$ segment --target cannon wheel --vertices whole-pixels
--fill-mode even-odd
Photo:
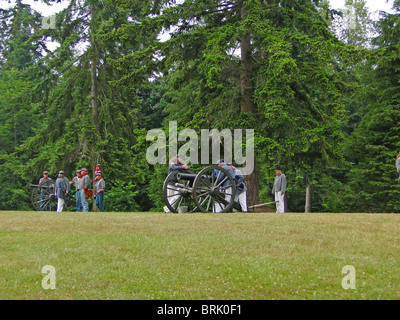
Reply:
[[[166,178],[163,185],[163,194],[164,202],[168,208],[170,212],[174,213],[178,213],[178,208],[181,206],[187,206],[187,212],[195,212],[197,209],[196,205],[193,200],[192,196],[192,192],[190,191],[192,187],[193,181],[178,179],[176,175],[180,172],[182,172],[181,170],[177,170],[171,172]],[[177,183],[186,187],[187,188],[180,188],[175,185]],[[186,169],[184,172],[192,174],[194,173]],[[180,190],[188,188],[186,193]]]
[[[39,188],[34,188],[31,194],[31,202],[34,209],[34,210],[39,211],[51,211],[55,206],[54,185],[54,181],[46,181],[41,184]]]
[[[235,198],[235,192],[236,188],[234,180],[228,171],[218,166],[211,166],[205,168],[199,172],[193,184],[193,199],[198,209],[202,212],[228,212],[234,204]]]

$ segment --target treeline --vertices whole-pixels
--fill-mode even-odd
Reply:
[[[161,211],[163,206],[161,187],[168,170],[167,164],[150,165],[146,160],[146,150],[152,143],[145,140],[148,130],[159,128],[168,133],[169,121],[177,121],[179,131],[189,127],[200,133],[201,129],[255,129],[255,170],[247,179],[249,204],[271,201],[275,164],[281,165],[288,180],[288,210],[305,211],[306,194],[310,194],[307,210],[315,212],[400,212],[400,196],[395,160],[400,150],[400,103],[399,99],[400,55],[400,1],[394,0],[393,13],[381,13],[378,21],[372,21],[363,0],[346,0],[346,10],[339,11],[330,9],[328,0],[209,1],[199,0],[172,1],[164,0],[68,0],[69,6],[56,15],[54,26],[43,28],[43,16],[18,0],[14,6],[0,11],[0,210],[31,210],[29,184],[37,182],[44,169],[54,178],[59,170],[64,170],[68,178],[72,178],[77,168],[94,168],[99,155],[103,176],[107,184],[105,200],[106,211]],[[194,165],[192,170],[197,171],[204,166]]]

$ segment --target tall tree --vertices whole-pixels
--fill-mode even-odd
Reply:
[[[24,163],[20,157],[21,153],[19,147],[23,141],[35,134],[35,129],[39,124],[38,114],[31,104],[31,92],[36,82],[35,77],[29,72],[29,68],[42,57],[46,50],[43,37],[34,37],[35,32],[39,31],[41,20],[39,14],[20,1],[16,1],[15,5],[8,9],[0,9],[0,31],[2,36],[0,40],[0,146],[0,187],[2,191],[0,197],[0,209],[5,210],[13,208],[28,209],[28,198],[24,178],[21,173]]]
[[[400,114],[399,109],[400,100],[399,91],[399,77],[400,57],[398,53],[400,47],[398,26],[400,22],[400,1],[394,1],[394,14],[385,13],[377,25],[378,36],[373,40],[373,45],[377,46],[382,50],[382,54],[376,56],[373,66],[374,73],[373,84],[370,88],[372,92],[369,106],[357,129],[353,131],[348,141],[346,153],[353,165],[349,173],[349,180],[346,197],[350,209],[372,212],[400,212],[400,207],[398,203],[399,193],[395,163],[396,156],[400,152],[399,129]]]

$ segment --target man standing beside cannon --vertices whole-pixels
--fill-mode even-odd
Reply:
[[[175,171],[187,170],[191,169],[185,164],[183,155],[177,154],[177,156],[170,159],[169,164],[169,173]],[[180,198],[180,194],[179,191],[169,188],[167,192],[168,197],[169,199],[169,203],[173,206],[178,199]],[[168,207],[164,205],[164,209],[163,207],[165,213],[169,213],[170,211]],[[176,182],[178,181],[174,178],[170,180],[172,181],[170,182]]]
[[[247,212],[247,196],[246,194],[247,188],[244,183],[244,177],[241,171],[235,167],[237,166],[235,162],[233,162],[227,165],[233,170],[233,171],[235,175],[234,179],[235,179],[236,188],[235,193],[235,202],[239,202],[241,209],[242,212]]]
[[[55,193],[57,200],[58,198],[57,207],[57,212],[62,212],[64,208],[66,196],[67,198],[69,191],[69,181],[64,176],[64,171],[59,171],[58,177],[55,184]]]
[[[46,205],[42,204],[45,202],[44,192],[43,189],[41,189],[40,194],[40,210],[42,211],[46,210],[49,211],[51,210],[50,201],[49,202],[48,200]],[[49,187],[52,182],[52,180],[49,176],[48,178],[48,171],[44,171],[43,173],[43,177],[39,179],[38,185],[45,185]]]
[[[231,186],[229,186],[229,180],[227,180],[220,186],[225,195],[225,199],[226,203],[229,203],[233,194],[233,191]],[[222,168],[226,170],[233,179],[235,179],[235,172],[226,164],[224,159],[221,159],[217,161],[217,165]],[[221,203],[218,201],[214,203],[214,212],[218,213],[223,211],[225,207],[225,203]],[[225,177],[225,174],[216,170],[214,170],[214,174],[218,179],[218,181],[223,181]]]

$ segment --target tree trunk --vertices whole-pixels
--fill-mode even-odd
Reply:
[[[305,213],[310,213],[311,211],[311,185],[308,185],[306,189],[306,193],[305,208]]]
[[[98,113],[98,104],[99,106],[98,99],[96,73],[96,66],[95,61],[91,60],[91,90],[92,110],[92,122],[95,127],[97,132],[99,132]]]
[[[251,35],[248,31],[241,39],[241,62],[240,77],[241,99],[240,108],[241,106],[241,112],[247,112],[253,114],[255,113],[254,109],[253,98],[252,74],[253,64],[252,60],[251,43]],[[255,205],[260,203],[259,199],[258,178],[258,171],[256,163],[254,163],[254,168],[253,173],[245,176],[245,183],[248,189],[247,192],[247,199],[248,205]],[[244,7],[241,10],[241,16],[242,20],[246,19],[246,11]]]
[[[97,72],[97,67],[99,59],[97,52],[98,52],[97,43],[92,33],[90,36],[90,43],[92,52],[92,56],[90,61],[91,81],[91,96],[92,118],[92,123],[95,128],[97,133],[100,133],[99,123],[98,119],[99,107],[98,91],[97,78],[98,77]],[[94,196],[94,183],[92,183],[93,194],[92,197],[92,205],[94,213],[98,210]],[[95,19],[94,17],[95,13],[95,6],[92,4],[90,8],[92,23]],[[95,169],[93,172],[92,182],[95,178],[94,174]],[[93,30],[90,31],[93,33]]]
[[[244,176],[244,182],[247,187],[247,205],[250,206],[255,205],[260,203],[259,199],[258,186],[258,174],[256,164],[254,166],[254,170],[252,174]]]
[[[254,113],[253,97],[252,74],[253,65],[252,61],[251,50],[251,34],[247,32],[241,39],[241,64],[240,77],[241,99],[241,112],[247,112]],[[244,14],[244,10],[242,10],[242,17]]]
[[[99,212],[99,210],[96,204],[96,199],[94,198],[95,190],[94,183],[95,177],[96,165],[93,166],[93,163],[92,166],[93,167],[94,167],[92,179],[93,182],[92,183],[93,194],[92,199],[92,211],[95,212]]]
[[[90,62],[91,80],[91,92],[92,118],[92,122],[95,127],[97,132],[100,132],[99,128],[98,117],[99,102],[98,98],[97,79],[97,65],[98,61],[97,52],[97,48],[95,39],[93,35],[90,36],[90,41],[92,52],[92,57]],[[94,20],[95,7],[92,4],[90,8],[91,14],[91,19]],[[90,31],[93,32],[93,30]]]

